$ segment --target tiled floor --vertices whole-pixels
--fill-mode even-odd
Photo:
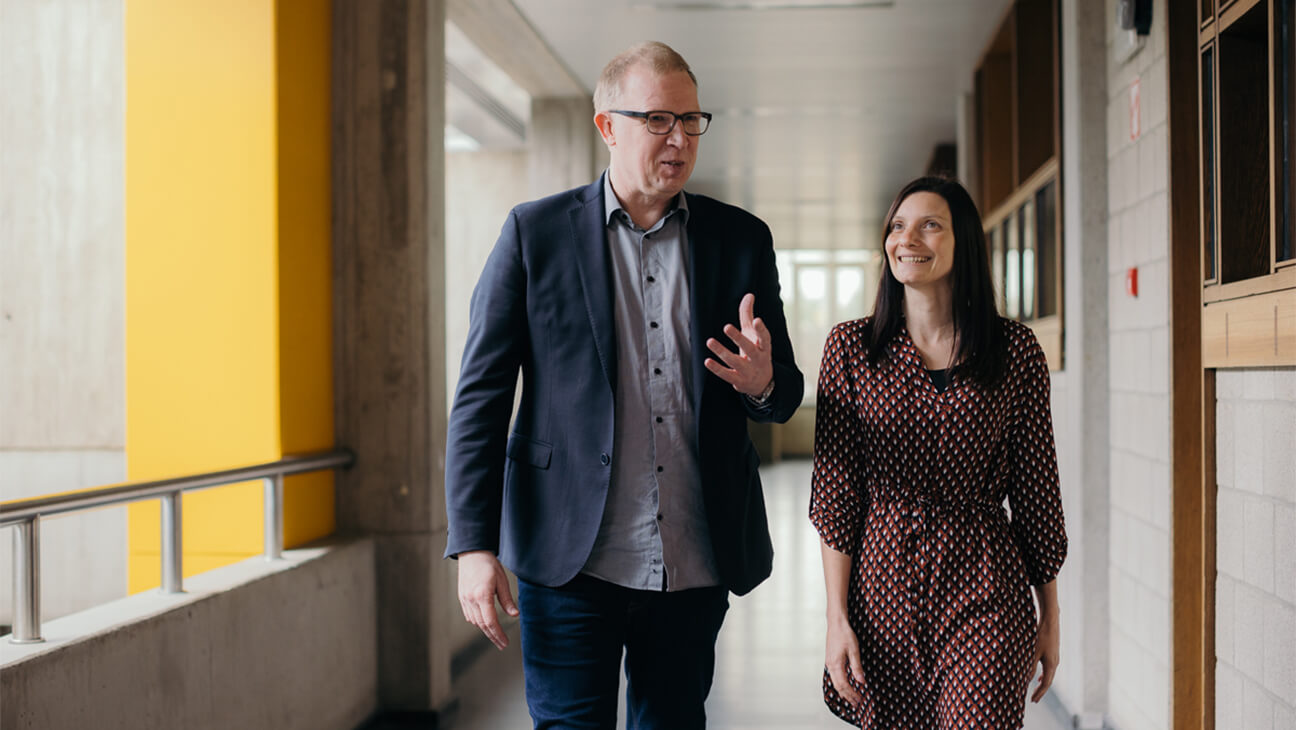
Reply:
[[[716,679],[708,704],[709,726],[717,730],[806,730],[847,727],[828,712],[821,699],[820,681],[823,663],[824,597],[817,536],[806,518],[810,467],[807,461],[793,461],[761,469],[776,553],[774,575],[748,596],[733,599],[718,645]],[[455,682],[460,706],[442,719],[441,727],[451,730],[496,730],[529,728],[515,627],[510,648],[503,653],[490,649]],[[1061,726],[1044,706],[1028,706],[1026,730],[1061,730]]]

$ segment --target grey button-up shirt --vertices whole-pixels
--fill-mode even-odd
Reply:
[[[614,422],[614,449],[609,493],[598,536],[583,573],[629,588],[672,591],[719,585],[701,491],[692,394],[689,263],[687,230],[688,208],[682,192],[672,209],[648,231],[637,227],[620,205],[606,172],[602,181],[613,279],[618,361]]]

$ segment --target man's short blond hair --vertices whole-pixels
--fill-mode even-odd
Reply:
[[[618,105],[622,82],[627,72],[642,64],[658,76],[681,71],[687,73],[696,88],[697,80],[688,64],[682,56],[664,43],[653,41],[646,41],[637,44],[617,55],[603,69],[593,95],[595,113],[609,110]]]

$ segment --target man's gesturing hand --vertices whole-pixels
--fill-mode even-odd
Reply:
[[[750,396],[759,396],[773,378],[770,338],[769,332],[762,320],[754,317],[754,294],[748,292],[740,302],[739,309],[740,330],[731,324],[725,325],[724,332],[739,349],[736,354],[713,338],[707,339],[706,346],[723,364],[712,358],[707,358],[704,365],[713,373],[733,386],[735,390]]]
[[[504,569],[494,554],[488,551],[471,551],[459,554],[458,594],[465,619],[477,627],[501,650],[508,646],[508,639],[498,619],[495,604],[497,596],[501,606],[508,615],[515,617],[519,615]]]

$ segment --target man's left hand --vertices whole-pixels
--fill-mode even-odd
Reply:
[[[731,324],[725,325],[724,332],[738,348],[737,354],[730,350],[714,338],[707,339],[706,346],[721,362],[713,358],[707,358],[704,363],[708,370],[732,385],[738,392],[754,397],[760,395],[773,379],[773,370],[770,349],[770,334],[761,318],[754,317],[754,294],[748,292],[739,303],[739,316],[741,330]]]

